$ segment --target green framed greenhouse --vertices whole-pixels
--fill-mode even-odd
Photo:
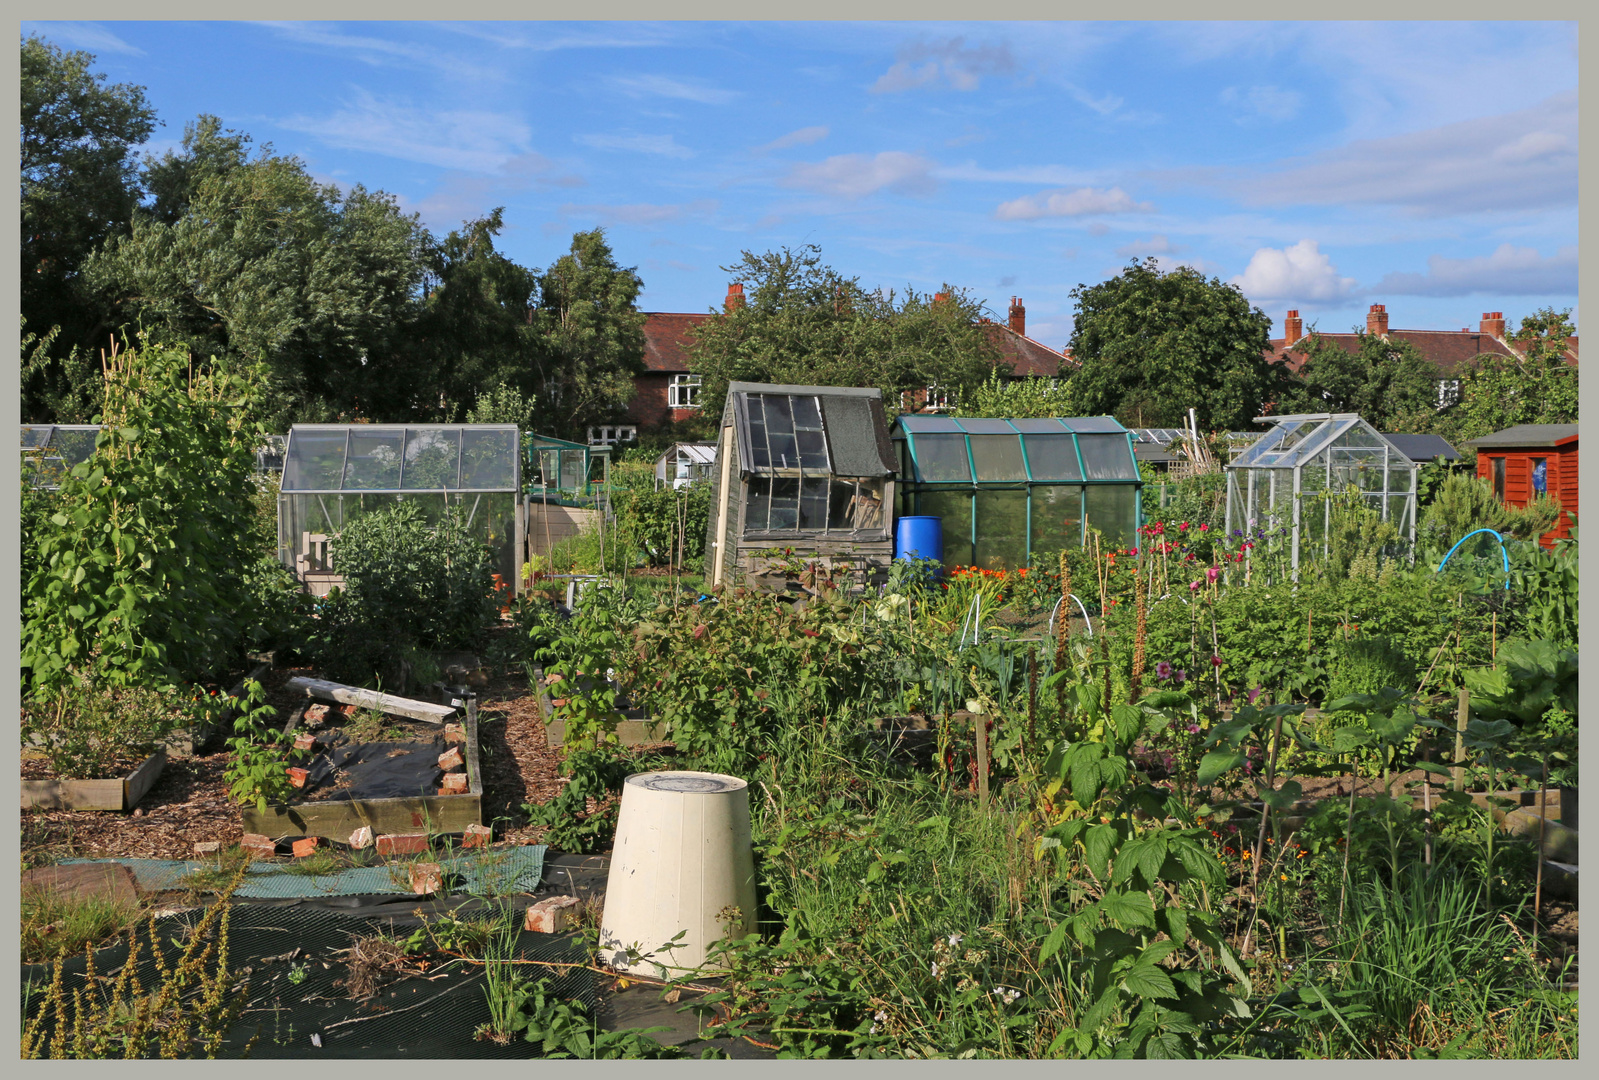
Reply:
[[[465,510],[469,531],[483,539],[493,553],[495,572],[508,582],[519,582],[523,552],[518,498],[521,476],[518,430],[515,425],[461,425],[295,424],[287,435],[279,497],[278,557],[308,591],[320,596],[343,583],[337,569],[337,536],[349,521],[404,500],[418,504],[430,519],[436,519],[447,505]]]
[[[1134,453],[1132,433],[1111,417],[1027,418],[963,418],[909,413],[896,419],[890,433],[899,461],[898,514],[927,515],[942,519],[943,564],[1008,569],[1031,565],[1063,549],[1081,546],[1092,528],[1114,545],[1132,542],[1141,520],[1141,482]]]

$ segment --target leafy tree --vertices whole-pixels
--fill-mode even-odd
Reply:
[[[1436,369],[1413,344],[1403,340],[1357,331],[1357,349],[1352,353],[1313,330],[1292,348],[1307,358],[1289,392],[1280,401],[1277,412],[1356,412],[1380,431],[1410,430],[1396,426],[1400,418],[1436,409]]]
[[[516,387],[501,383],[493,389],[480,394],[466,418],[466,422],[472,424],[495,424],[514,423],[523,432],[534,430],[537,399],[531,395],[524,396]]]
[[[1455,410],[1461,440],[1476,438],[1520,423],[1574,423],[1578,416],[1578,371],[1565,362],[1566,340],[1577,332],[1568,309],[1561,311],[1545,308],[1523,318],[1521,328],[1511,339],[1524,358],[1487,354],[1476,357],[1462,378],[1461,399]]]
[[[574,234],[569,251],[538,278],[539,304],[532,321],[543,346],[534,361],[545,429],[576,436],[589,424],[618,417],[634,395],[633,375],[643,370],[645,316],[635,306],[643,284],[635,269],[619,267],[601,228]]]
[[[21,313],[38,334],[61,328],[38,365],[27,370],[23,387],[23,414],[37,421],[81,421],[88,418],[80,409],[97,396],[85,383],[99,380],[99,368],[84,357],[109,327],[103,304],[85,287],[80,274],[87,256],[109,238],[126,233],[139,197],[132,148],[146,140],[156,123],[141,86],[107,83],[105,74],[90,70],[95,58],[86,52],[65,53],[35,34],[21,42]]]
[[[958,417],[1000,417],[1007,418],[1056,417],[1069,415],[1070,397],[1067,387],[1047,378],[1008,379],[1001,377],[998,371],[993,371],[985,381],[960,396],[952,412]]]
[[[1153,257],[1143,263],[1132,262],[1120,275],[1095,285],[1080,285],[1072,291],[1077,313],[1070,347],[1082,366],[1069,382],[1075,411],[1084,414],[1112,413],[1126,426],[1182,426],[1189,406],[1196,408],[1200,426],[1211,429],[1248,429],[1264,401],[1278,400],[1285,385],[1282,374],[1265,361],[1271,321],[1235,287],[1185,266],[1163,274]]]
[[[261,403],[270,424],[279,431],[295,420],[330,420],[337,414],[405,415],[411,379],[394,362],[411,355],[398,348],[416,313],[429,238],[415,215],[402,215],[392,197],[357,186],[347,193],[312,180],[298,158],[274,156],[267,145],[253,159],[243,160],[248,137],[222,131],[213,117],[203,117],[186,131],[182,155],[169,155],[148,168],[157,190],[156,212],[137,215],[130,235],[114,238],[86,263],[87,278],[114,299],[119,316],[150,328],[155,341],[184,347],[196,355],[235,356],[264,364],[269,382]]]
[[[908,289],[901,300],[894,292],[869,291],[821,261],[820,248],[810,245],[757,255],[745,250],[739,262],[721,269],[746,285],[746,302],[697,326],[690,350],[690,369],[702,375],[701,412],[712,417],[721,411],[729,381],[743,381],[879,387],[892,402],[899,391],[941,385],[959,393],[982,382],[998,359],[997,348],[981,320],[982,306],[964,292],[946,285],[939,296],[929,297]]]

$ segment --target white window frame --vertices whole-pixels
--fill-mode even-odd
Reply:
[[[587,438],[590,446],[611,446],[620,442],[637,440],[637,427],[632,425],[590,425],[587,429]]]
[[[701,375],[691,374],[674,374],[670,377],[668,387],[668,407],[675,409],[697,409],[699,405],[698,398],[701,385]]]
[[[1458,403],[1460,399],[1461,379],[1437,379],[1437,408],[1441,410]]]

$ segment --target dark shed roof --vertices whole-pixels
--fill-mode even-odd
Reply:
[[[1433,434],[1408,434],[1382,433],[1385,438],[1414,462],[1430,462],[1441,456],[1446,461],[1458,461],[1462,459],[1459,452],[1440,436]]]
[[[728,386],[729,417],[736,417],[741,429],[739,442],[741,471],[749,472],[755,465],[748,456],[748,413],[743,400],[748,394],[814,396],[819,403],[830,468],[833,476],[884,477],[894,475],[895,458],[887,433],[887,423],[879,389],[862,388],[750,383],[733,381]]]
[[[1518,425],[1475,439],[1466,441],[1463,445],[1476,448],[1506,447],[1511,448],[1539,448],[1552,447],[1576,438],[1578,434],[1578,424],[1528,424]]]

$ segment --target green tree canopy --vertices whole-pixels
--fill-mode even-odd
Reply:
[[[1355,412],[1380,431],[1407,430],[1398,421],[1437,408],[1437,369],[1408,341],[1358,331],[1358,347],[1353,353],[1313,330],[1292,348],[1307,358],[1287,393],[1280,399],[1276,412]]]
[[[1068,387],[1050,379],[1038,377],[1007,379],[994,370],[987,380],[961,395],[953,410],[953,416],[962,417],[1034,418],[1068,416],[1071,406]]]
[[[139,197],[133,147],[147,140],[156,121],[141,86],[107,83],[105,74],[90,70],[95,58],[86,52],[64,52],[35,34],[21,42],[21,312],[31,330],[43,336],[59,326],[44,362],[32,369],[23,384],[23,415],[35,420],[87,420],[99,399],[98,390],[83,386],[86,377],[98,382],[99,369],[71,353],[107,344],[101,334],[109,329],[103,304],[82,286],[81,270],[90,253],[109,238],[126,233]]]
[[[730,380],[871,387],[882,389],[892,405],[900,391],[938,385],[960,392],[979,385],[1000,357],[989,330],[982,325],[982,305],[962,291],[947,285],[933,298],[908,289],[901,299],[894,292],[868,291],[823,262],[817,245],[760,254],[744,251],[740,262],[721,268],[745,285],[745,302],[697,327],[690,351],[690,369],[702,375],[701,406],[706,416],[720,413]]]
[[[1120,275],[1095,285],[1080,285],[1071,292],[1077,309],[1070,349],[1082,366],[1069,383],[1075,411],[1083,415],[1111,414],[1129,427],[1182,425],[1188,408],[1195,407],[1201,427],[1229,430],[1250,428],[1263,402],[1278,399],[1284,376],[1265,361],[1271,321],[1235,287],[1185,266],[1163,274],[1154,258],[1130,264]]]
[[[169,223],[155,214],[137,214],[130,235],[113,238],[86,263],[86,277],[113,299],[120,317],[150,328],[155,341],[186,346],[194,356],[237,356],[265,364],[270,378],[263,404],[268,422],[279,431],[295,420],[332,419],[336,414],[401,415],[407,381],[384,370],[416,312],[430,237],[414,215],[404,215],[390,196],[357,186],[346,193],[311,179],[300,159],[272,155],[270,146],[243,162],[244,137],[222,131],[213,118],[203,117],[185,133],[184,153],[150,164]]]
[[[1578,371],[1566,363],[1567,339],[1577,333],[1568,309],[1543,308],[1523,318],[1521,328],[1510,338],[1522,358],[1486,353],[1475,358],[1463,376],[1460,402],[1453,410],[1460,440],[1473,439],[1516,424],[1541,423],[1575,423],[1578,417]]]

